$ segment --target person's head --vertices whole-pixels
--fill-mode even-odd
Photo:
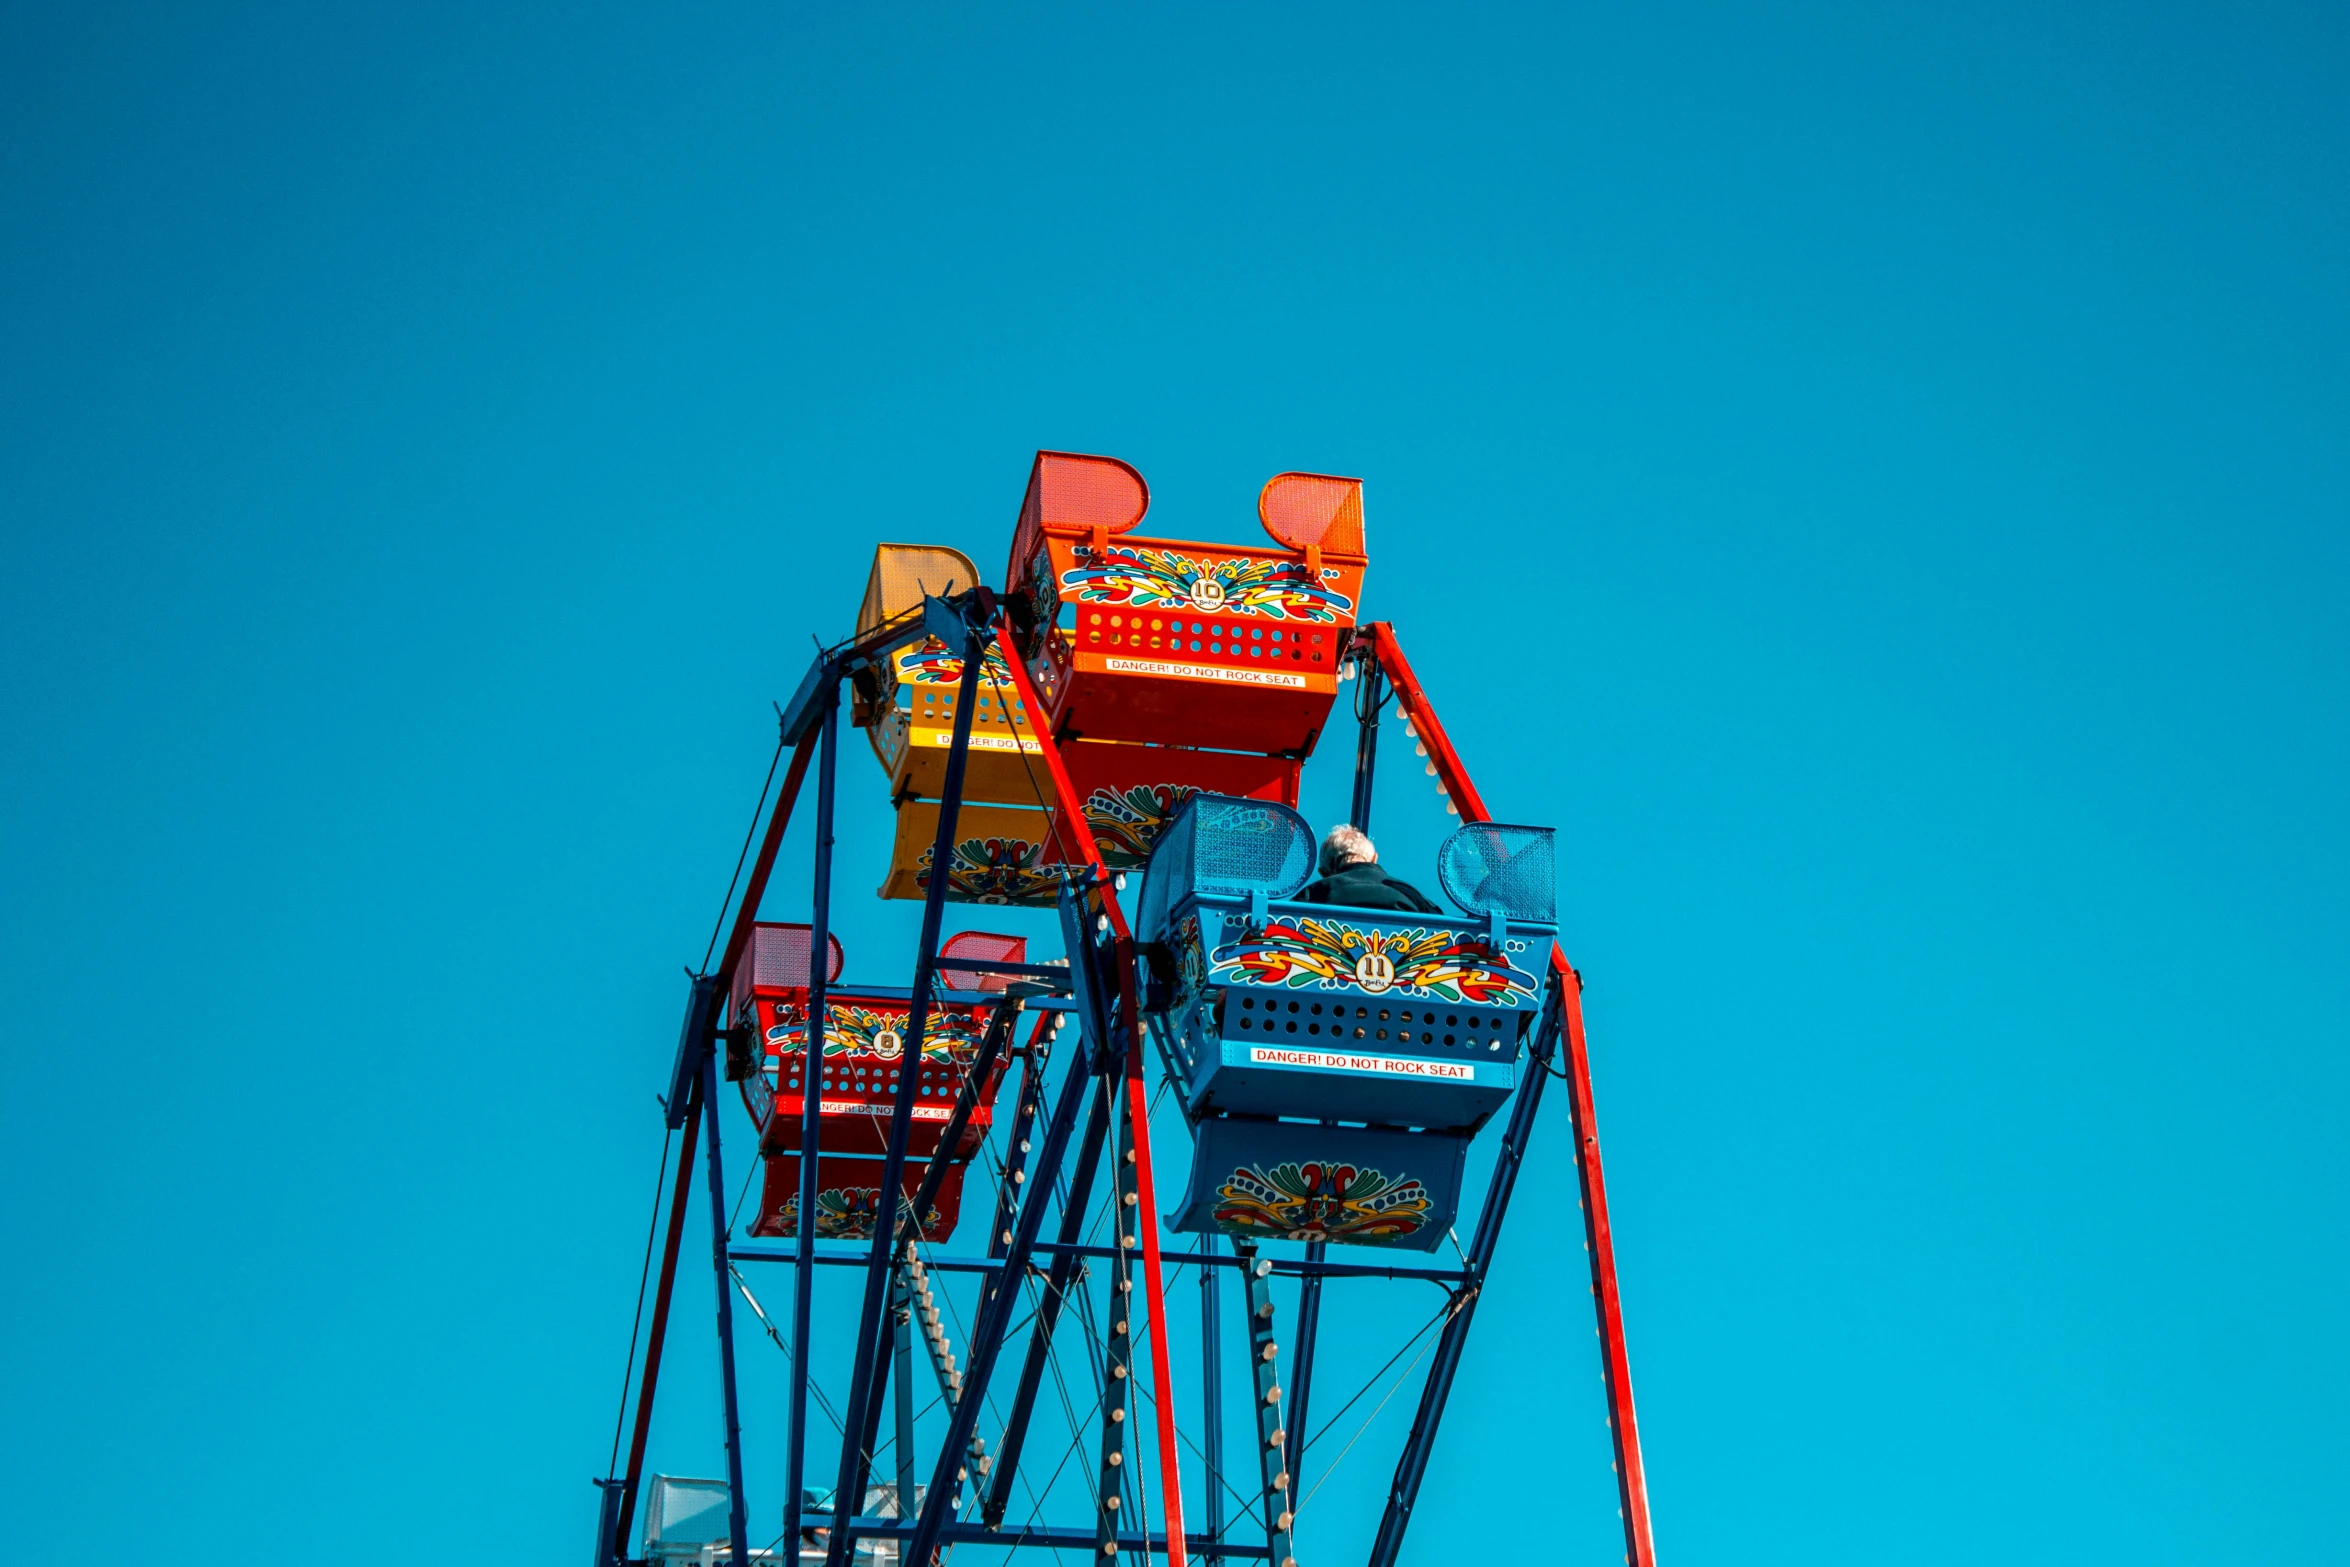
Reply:
[[[1318,874],[1327,877],[1355,864],[1376,864],[1377,852],[1369,836],[1350,824],[1342,824],[1330,830],[1321,844],[1318,861]]]

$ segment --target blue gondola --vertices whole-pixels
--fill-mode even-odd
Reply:
[[[1200,794],[1176,818],[1150,858],[1137,931],[1153,961],[1151,1027],[1196,1132],[1189,1188],[1174,1226],[1183,1231],[1432,1250],[1456,1218],[1467,1143],[1515,1089],[1521,1043],[1540,1012],[1548,947],[1555,934],[1555,862],[1551,830],[1482,823],[1462,827],[1442,846],[1439,877],[1463,918],[1292,901],[1314,871],[1315,837],[1297,812],[1266,802]]]

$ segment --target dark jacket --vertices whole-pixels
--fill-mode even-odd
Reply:
[[[1444,911],[1407,883],[1389,876],[1375,863],[1355,863],[1310,884],[1295,895],[1300,901],[1365,908],[1413,911],[1441,915]]]

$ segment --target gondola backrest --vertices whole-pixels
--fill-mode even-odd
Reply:
[[[1201,793],[1188,798],[1159,839],[1148,862],[1145,890],[1138,911],[1138,938],[1146,942],[1165,941],[1178,908],[1192,905],[1201,895],[1264,900],[1288,898],[1313,878],[1316,848],[1312,829],[1296,811],[1272,802]]]
[[[739,1032],[754,1023],[755,1000],[804,1004],[810,980],[811,927],[801,924],[757,922],[753,927],[753,938],[732,975],[729,1018]],[[756,1067],[757,1051],[729,1044],[728,1079],[739,1080]],[[827,983],[839,979],[846,955],[838,938],[828,933]]]
[[[909,643],[857,677],[852,721],[867,729],[874,752],[891,779],[893,798],[936,798],[940,795],[958,709],[964,659],[933,636]],[[986,652],[972,720],[970,759],[964,789],[964,798],[1039,809],[1050,802],[1035,780],[1043,774],[1027,714],[999,652],[991,645]],[[856,629],[861,638],[921,606],[925,598],[965,591],[978,584],[978,572],[966,555],[942,546],[885,543],[876,547]]]

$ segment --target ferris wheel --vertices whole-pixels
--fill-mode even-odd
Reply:
[[[1584,1039],[1580,979],[1559,948],[1553,829],[1494,822],[1389,625],[1358,618],[1368,558],[1359,480],[1285,472],[1259,494],[1265,544],[1235,545],[1139,536],[1149,488],[1116,459],[1040,451],[1030,473],[1000,590],[954,549],[881,543],[852,633],[818,655],[782,715],[774,796],[720,956],[693,979],[662,1102],[679,1154],[665,1161],[649,1325],[630,1348],[627,1462],[600,1480],[596,1567],[645,1562],[895,1564],[1040,1551],[1137,1561],[1231,1558],[1295,1567],[1313,1445],[1339,1425],[1315,1379],[1341,1325],[1322,1311],[1327,1285],[1392,1291],[1425,1321],[1338,1415],[1418,1392],[1368,1558],[1389,1567],[1403,1545],[1548,1083],[1567,1093],[1627,1563],[1654,1563]],[[644,1465],[697,1162],[710,1216],[723,1414],[724,1478],[648,1475]],[[865,731],[893,812],[879,896],[922,904],[913,962],[884,981],[850,973],[833,920],[842,718]],[[1453,826],[1433,867],[1443,904],[1379,863],[1369,841],[1377,744],[1391,715],[1422,758]],[[775,1528],[749,1517],[737,1330],[783,1352],[789,1393],[759,1439],[787,1500]],[[1295,807],[1344,687],[1355,719],[1351,822],[1320,841]],[[758,1161],[735,1220],[721,1145],[736,1102]],[[769,883],[792,828],[813,832],[806,902]],[[1060,949],[998,929],[1009,907],[1049,911]],[[1169,1306],[1178,1275],[1196,1281],[1198,1315]]]

